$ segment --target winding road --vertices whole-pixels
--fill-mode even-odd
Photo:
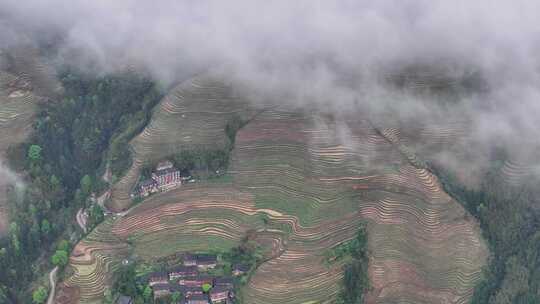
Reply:
[[[50,291],[48,297],[47,304],[54,304],[55,291],[56,285],[56,277],[58,270],[58,266],[56,266],[49,274],[50,287]]]
[[[76,220],[78,224],[85,234],[87,232],[86,225],[86,219],[84,215],[83,208],[79,209],[76,215]]]

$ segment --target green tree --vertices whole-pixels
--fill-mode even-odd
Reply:
[[[103,209],[97,204],[93,204],[89,211],[88,224],[88,229],[90,230],[92,229],[104,220],[104,216]]]
[[[202,285],[203,292],[207,293],[212,287],[210,284],[206,283]]]
[[[7,289],[4,285],[0,284],[0,303],[7,303]]]
[[[43,219],[41,223],[41,231],[46,237],[51,231],[51,227],[50,223],[47,219]]]
[[[49,180],[51,186],[53,190],[59,187],[61,184],[60,180],[53,174],[50,178],[50,182]]]
[[[223,271],[225,275],[229,276],[232,275],[232,267],[230,263],[224,263],[223,267]]]
[[[32,216],[33,217],[35,217],[37,213],[37,209],[35,205],[34,204],[30,204],[28,208],[28,210]]]
[[[56,266],[58,266],[62,267],[66,265],[67,265],[68,259],[68,252],[63,250],[57,250],[53,256],[51,258],[52,263]]]
[[[12,222],[10,225],[9,231],[13,248],[14,248],[16,255],[20,255],[22,253],[21,250],[20,241],[19,239],[20,229],[17,223],[16,222]]]
[[[42,150],[41,146],[34,144],[29,147],[27,155],[30,160],[33,161],[37,161],[41,159],[41,154]]]
[[[129,263],[131,264],[121,266],[117,273],[113,287],[114,292],[115,292],[129,296],[134,297],[138,296],[138,290],[136,280],[136,273],[135,268],[136,263]]]
[[[7,260],[8,256],[8,253],[6,248],[5,247],[1,247],[3,248],[0,248],[0,267],[4,266],[4,264],[3,262]]]
[[[342,281],[342,289],[339,295],[338,303],[342,303],[359,304],[364,302],[364,294],[369,287],[369,281],[367,271],[368,260],[367,251],[367,247],[368,239],[365,225],[361,224],[357,231],[355,238],[348,242],[344,243],[333,249],[333,256],[330,260],[336,261],[348,256],[351,258],[344,266],[344,275]]]
[[[40,228],[38,222],[35,220],[31,221],[33,222],[31,227],[29,231],[30,240],[31,240],[28,245],[29,245],[33,248],[37,248],[40,244]]]
[[[153,292],[151,287],[148,285],[146,285],[143,291],[143,298],[147,301],[149,301],[152,297],[152,292]]]
[[[114,298],[111,289],[108,287],[106,287],[103,294],[104,296],[104,304],[113,304],[114,302]]]
[[[68,241],[64,239],[60,241],[57,247],[57,250],[61,250],[64,251],[69,252],[69,249],[70,245],[69,241]]]
[[[268,215],[269,214],[263,213],[262,212],[259,216],[261,220],[262,221],[265,228],[266,230],[266,228],[269,224],[270,223],[270,219]]]
[[[171,297],[172,303],[179,303],[180,300],[182,295],[180,292],[176,291],[172,293]],[[204,288],[203,289],[204,291]]]
[[[33,302],[37,304],[41,304],[45,302],[47,298],[47,291],[45,287],[41,286],[35,290],[32,295]]]
[[[52,200],[59,201],[63,199],[64,197],[64,191],[61,180],[55,175],[52,175],[49,180],[49,186],[48,188],[49,192],[49,196]]]
[[[80,182],[81,190],[82,191],[84,195],[89,195],[92,189],[92,180],[90,176],[88,175],[84,175]]]

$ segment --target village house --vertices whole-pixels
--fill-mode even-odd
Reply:
[[[169,271],[169,280],[173,280],[189,276],[196,276],[198,273],[198,268],[195,266],[179,266]]]
[[[189,254],[185,254],[183,257],[183,265],[186,266],[197,266],[197,260],[196,255]]]
[[[201,295],[204,293],[202,287],[197,287],[193,286],[193,287],[188,286],[174,285],[174,287],[170,290],[173,292],[177,291],[179,292],[186,297],[188,297],[194,295]]]
[[[193,295],[187,298],[187,304],[209,304],[209,301],[208,296],[203,294],[204,295]]]
[[[154,295],[154,299],[157,299],[162,297],[167,296],[171,294],[171,285],[168,283],[164,283],[166,284],[159,283],[161,284],[155,284],[152,288]]]
[[[157,299],[166,296],[170,295],[175,292],[178,292],[184,296],[182,297],[187,297],[195,295],[200,295],[204,294],[202,287],[190,286],[182,286],[169,283],[164,284],[157,284],[152,287],[154,294],[154,299]]]
[[[181,178],[180,170],[176,169],[170,161],[163,161],[158,164],[156,168],[155,172],[152,173],[152,179],[156,182],[158,187],[160,191],[166,191],[181,185],[182,181],[182,176]]]
[[[153,286],[157,284],[167,284],[168,282],[168,274],[165,272],[156,272],[149,274],[148,281],[150,286]]]
[[[206,270],[215,268],[217,264],[217,259],[215,255],[196,255],[186,254],[188,255],[184,255],[184,257],[183,262],[184,266],[196,266],[201,270]]]
[[[228,277],[218,277],[214,279],[214,282],[213,286],[216,287],[231,289],[235,288],[234,287],[234,281],[232,278]]]
[[[210,292],[210,298],[213,304],[214,303],[223,302],[227,300],[229,297],[229,295],[230,289],[221,287],[214,287]]]
[[[179,292],[182,296],[181,303],[223,303],[228,304],[233,302],[235,296],[234,291],[234,278],[225,276],[215,277],[217,276],[198,272],[201,270],[206,270],[217,267],[217,256],[208,254],[182,254],[183,265],[172,268],[165,272],[154,272],[147,275],[148,283],[152,288],[154,296],[154,300]],[[203,292],[203,285],[207,284],[212,287],[207,293]],[[180,255],[175,256],[180,258]]]
[[[174,167],[173,163],[169,161],[163,161],[158,164],[151,175],[151,179],[144,180],[138,183],[135,192],[131,196],[133,197],[138,196],[145,197],[153,193],[167,191],[177,187],[191,179],[191,177],[187,171],[181,171]]]
[[[215,268],[217,264],[217,259],[215,255],[199,255],[197,259],[197,266],[199,269],[206,270]]]
[[[182,278],[178,281],[179,286],[180,285],[191,287],[202,287],[202,285],[207,284],[208,284],[212,285],[213,279],[213,278],[209,276],[197,275],[199,276],[195,276]]]
[[[244,274],[249,271],[250,268],[249,265],[245,264],[234,264],[233,267],[232,272],[234,276],[239,276]]]
[[[139,183],[137,194],[140,196],[145,197],[153,193],[159,192],[158,191],[158,185],[154,180],[150,179],[151,180],[145,180]]]

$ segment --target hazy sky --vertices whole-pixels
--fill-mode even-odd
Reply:
[[[532,0],[505,1],[479,0],[436,1],[428,0],[318,1],[262,1],[258,0],[216,1],[198,1],[164,0],[160,1],[110,0],[79,1],[65,0],[4,0],[0,6],[0,15],[10,19],[8,24],[20,26],[42,38],[43,33],[54,30],[65,34],[65,48],[80,48],[91,62],[105,67],[116,66],[125,60],[140,61],[161,75],[181,64],[207,64],[217,62],[227,62],[246,69],[255,70],[269,68],[299,70],[309,60],[355,67],[399,61],[449,59],[499,72],[509,69],[517,69],[515,78],[530,79],[532,73],[537,74],[540,28],[540,2]],[[4,24],[1,32],[16,32],[7,31]]]
[[[372,81],[390,70],[413,64],[445,65],[455,77],[470,71],[480,71],[491,90],[483,96],[471,96],[465,107],[455,112],[474,118],[473,138],[487,142],[500,141],[509,142],[519,137],[528,139],[532,143],[517,150],[530,150],[538,143],[540,122],[540,0],[499,1],[495,0],[463,0],[441,1],[428,0],[282,1],[241,0],[233,1],[194,1],[172,0],[153,1],[131,0],[99,0],[85,1],[63,0],[4,0],[0,5],[0,39],[7,45],[29,40],[50,39],[52,32],[62,37],[62,58],[78,65],[100,71],[109,71],[131,64],[147,69],[157,78],[165,82],[173,82],[179,73],[199,71],[216,66],[225,66],[232,78],[257,88],[262,92],[287,92],[289,101],[299,104],[312,102],[345,111],[358,102],[381,108],[393,107],[407,117],[448,117],[442,109],[426,105],[426,101],[382,89]]]

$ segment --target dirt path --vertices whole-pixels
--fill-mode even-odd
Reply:
[[[87,221],[83,211],[83,208],[82,208],[80,209],[79,209],[76,215],[76,220],[79,226],[80,226],[84,233],[88,232],[86,227]]]
[[[56,285],[56,281],[57,277],[56,277],[58,269],[58,266],[56,266],[49,274],[50,287],[50,291],[48,297],[47,304],[54,304],[55,292]]]
[[[115,212],[113,212],[106,207],[105,203],[111,196],[111,189],[112,173],[110,169],[109,165],[107,162],[105,171],[102,177],[102,178],[108,185],[108,190],[103,193],[103,194],[96,198],[94,202],[98,204],[105,212],[110,214]]]
[[[106,214],[112,214],[115,216],[123,217],[124,216],[128,213],[135,207],[138,205],[133,206],[127,210],[118,213],[108,209],[105,203],[110,197],[111,193],[111,190],[108,190],[100,196],[96,199],[95,199],[94,203],[96,203],[104,210]]]
[[[111,190],[109,189],[101,195],[95,199],[94,203],[96,203],[107,213],[114,213],[106,207],[105,202],[110,198],[111,194]]]
[[[107,162],[105,170],[103,174],[102,179],[110,185],[112,180],[112,171],[110,169],[109,163]]]

